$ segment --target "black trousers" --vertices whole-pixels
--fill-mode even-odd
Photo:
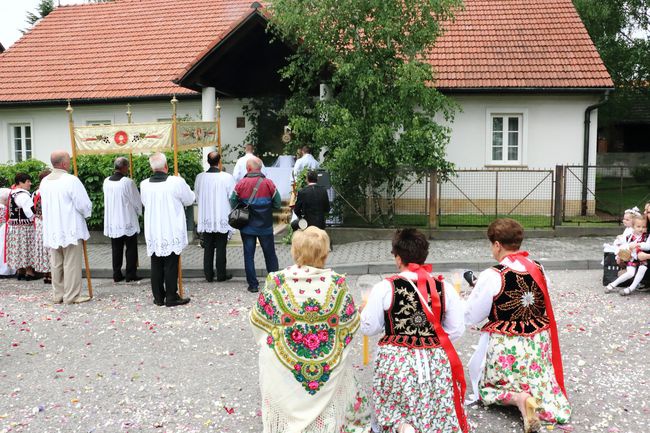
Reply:
[[[151,282],[154,301],[158,303],[169,302],[173,301],[179,298],[178,291],[178,260],[179,256],[172,252],[169,256],[158,257],[154,253],[151,257]]]
[[[137,237],[137,233],[132,236],[124,236],[117,238],[111,238],[112,255],[113,275],[113,280],[121,280],[123,276],[121,271],[124,255],[126,255],[126,280],[136,278],[137,264],[138,260]],[[126,246],[126,253],[123,252]]]
[[[206,280],[211,281],[214,279],[214,267],[216,267],[216,274],[217,280],[224,279],[226,276],[226,248],[228,240],[228,233],[210,232],[205,232],[202,234],[204,249],[204,256],[203,269]],[[216,258],[215,255],[215,249],[216,251]]]

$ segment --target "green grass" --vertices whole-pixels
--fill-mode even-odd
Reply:
[[[457,214],[450,215],[443,215],[439,217],[439,226],[473,227],[487,227],[496,217],[493,215],[479,215]],[[514,219],[521,223],[526,228],[547,228],[552,226],[552,216],[536,215],[498,215],[499,219],[505,217]]]
[[[632,178],[597,178],[596,183],[596,206],[597,212],[613,216],[618,220],[622,217],[622,212],[626,209],[636,206],[643,210],[644,204],[650,200],[650,179],[644,183],[640,183]]]
[[[392,226],[395,227],[426,227],[428,224],[428,215],[395,215]],[[370,224],[356,214],[344,216],[344,226],[351,227],[382,227],[381,221],[377,220]]]

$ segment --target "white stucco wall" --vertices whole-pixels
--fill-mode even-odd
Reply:
[[[0,108],[0,163],[13,161],[14,157],[13,143],[10,142],[10,125],[20,123],[31,124],[33,157],[48,163],[51,151],[58,149],[70,149],[70,141],[66,104],[56,107],[41,107],[37,106],[18,108]],[[73,115],[75,124],[81,126],[90,121],[110,120],[113,125],[127,123],[126,103],[122,104],[88,105],[73,105],[74,111]],[[230,144],[238,150],[246,135],[247,128],[236,128],[236,117],[244,116],[241,101],[236,99],[221,99],[222,144]],[[169,101],[131,102],[132,121],[136,123],[141,122],[151,122],[171,118],[171,105]],[[189,116],[194,120],[201,120],[201,99],[184,100],[180,97],[177,113],[179,117]]]

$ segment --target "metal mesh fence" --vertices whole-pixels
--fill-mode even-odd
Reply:
[[[500,169],[502,170],[456,170],[456,175],[445,182],[439,182],[439,194],[438,221],[440,226],[485,226],[498,217],[507,217],[515,219],[527,227],[551,227],[553,220],[553,188],[554,174],[552,170]]]
[[[585,170],[584,166],[567,166],[565,170],[564,187],[563,222],[576,223],[589,223],[612,222],[621,221],[624,210],[637,206],[642,210],[645,203],[650,202],[650,169],[644,167],[622,166],[588,166]]]

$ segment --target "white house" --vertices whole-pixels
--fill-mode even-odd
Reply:
[[[134,122],[151,122],[171,118],[170,98],[175,94],[179,100],[179,115],[213,121],[217,95],[220,99],[224,144],[241,145],[247,130],[242,108],[245,98],[287,92],[276,73],[291,49],[274,40],[265,32],[267,17],[262,5],[247,0],[226,0],[219,2],[204,0],[118,0],[106,3],[58,7],[17,42],[0,55],[0,163],[32,157],[47,161],[52,150],[71,146],[65,109],[68,98],[73,102],[75,124],[126,123],[126,104],[130,102]],[[557,164],[579,165],[596,162],[597,104],[614,85],[570,0],[465,0],[465,6],[448,25],[428,58],[437,75],[436,86],[461,106],[453,124],[447,158],[461,168],[518,167],[532,169],[551,169]]]

